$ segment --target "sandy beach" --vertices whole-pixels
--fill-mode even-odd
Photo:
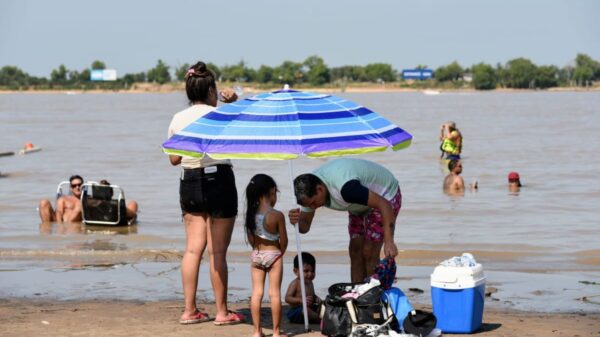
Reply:
[[[172,301],[145,302],[139,301],[57,301],[47,302],[34,300],[2,299],[0,303],[0,336],[186,336],[251,336],[252,328],[250,320],[243,324],[231,326],[216,326],[211,322],[185,326],[178,324],[177,320],[182,310],[182,301]],[[600,314],[567,313],[553,314],[530,313],[515,311],[503,311],[485,310],[483,328],[474,335],[488,337],[515,336],[600,336]],[[283,328],[290,336],[302,336],[311,337],[321,336],[316,325],[311,326],[312,331],[306,334],[302,325],[290,324],[284,321]],[[263,306],[263,320],[267,336],[273,332],[269,329],[271,320],[267,302]],[[249,317],[249,307],[247,303],[238,303],[230,306]],[[199,307],[214,316],[214,306],[210,304]]]

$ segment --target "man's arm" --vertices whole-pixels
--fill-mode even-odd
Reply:
[[[465,186],[464,185],[464,181],[462,177],[458,176],[454,179],[453,185],[455,190],[464,190]]]
[[[385,256],[397,257],[398,251],[393,238],[394,234],[393,227],[395,223],[395,219],[392,206],[390,202],[378,194],[370,190],[369,189],[368,207],[375,208],[379,209],[382,215],[382,226],[384,230],[384,252]]]
[[[299,228],[299,232],[303,234],[309,232],[314,216],[314,212],[302,212],[299,208],[295,208],[290,210],[288,214],[290,224],[294,225],[298,224]]]

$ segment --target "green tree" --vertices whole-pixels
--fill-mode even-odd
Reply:
[[[367,80],[373,82],[385,81],[386,82],[391,82],[396,80],[397,74],[395,70],[393,69],[391,65],[382,63],[375,63],[366,65],[364,69]]]
[[[281,84],[288,84],[292,85],[302,82],[304,75],[301,70],[302,64],[297,62],[289,61],[284,61],[282,64],[274,69],[274,80]]]
[[[155,82],[161,84],[163,84],[171,81],[171,76],[169,72],[169,67],[163,61],[159,59],[156,66],[148,71],[147,78],[149,82]]]
[[[246,82],[254,80],[256,76],[256,72],[252,69],[247,67],[244,61],[242,59],[238,64],[230,66],[223,66],[221,69],[221,73],[220,77],[222,81],[239,82]]]
[[[506,86],[506,81],[507,77],[505,68],[501,63],[497,63],[496,67],[495,68],[495,73],[497,80],[497,87],[505,88]]]
[[[600,80],[600,63],[599,63],[587,55],[585,54],[577,54],[575,61],[576,65],[573,74],[573,78],[579,85],[583,85],[585,82],[595,80]]]
[[[182,81],[184,80],[188,70],[190,67],[191,66],[187,63],[185,63],[179,67],[178,66],[175,70],[175,76],[177,80]]]
[[[530,60],[523,58],[519,58],[508,61],[506,68],[506,83],[507,87],[514,88],[530,88],[534,83],[535,78],[537,71],[537,67]]]
[[[106,66],[104,62],[98,60],[94,60],[91,65],[91,69],[100,70],[102,70],[106,69]]]
[[[475,89],[482,90],[488,90],[495,89],[497,84],[497,79],[496,74],[494,69],[491,65],[480,63],[472,66],[473,81],[472,82]]]
[[[79,83],[80,81],[80,73],[76,70],[72,70],[68,72],[67,77],[68,78],[67,82],[70,83]]]
[[[340,81],[338,80],[353,82],[358,82],[367,81],[367,78],[364,67],[360,66],[340,66],[342,67],[331,68],[330,72],[331,76],[331,81]]]
[[[58,69],[54,69],[52,70],[50,79],[51,83],[56,84],[65,84],[67,81],[67,77],[68,71],[66,67],[62,64],[61,64]]]
[[[576,67],[573,74],[573,78],[576,82],[578,85],[582,86],[593,79],[594,77],[594,72],[592,68],[586,67]]]
[[[129,73],[124,75],[122,79],[123,82],[129,85],[134,83],[138,83],[145,82],[146,80],[146,75],[143,71],[139,73],[131,74]]]
[[[265,65],[261,65],[259,69],[257,70],[256,75],[256,80],[260,83],[266,83],[273,82],[274,80],[274,69],[271,67]]]
[[[306,59],[302,64],[307,68],[306,75],[306,81],[312,85],[322,85],[330,81],[330,75],[328,67],[325,64],[323,59],[315,55],[316,56],[311,56]]]
[[[448,65],[439,67],[435,72],[435,77],[439,82],[452,81],[457,81],[463,78],[464,70],[456,61]]]
[[[559,69],[555,66],[539,66],[537,70],[535,78],[535,87],[543,89],[558,86],[559,78]]]
[[[84,69],[79,73],[79,78],[80,82],[87,82],[91,81],[91,73],[90,69],[86,69],[88,68]]]
[[[210,63],[206,63],[207,68],[214,72],[215,75],[217,80],[222,80],[221,77],[222,72],[221,68],[216,65],[216,64],[209,62]]]
[[[0,69],[0,86],[6,86],[11,88],[16,89],[20,87],[24,87],[29,86],[30,82],[30,76],[19,68],[14,66],[5,66]]]

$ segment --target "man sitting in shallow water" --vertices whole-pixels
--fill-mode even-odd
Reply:
[[[39,213],[42,223],[55,222],[63,223],[78,222],[82,222],[81,187],[84,181],[82,177],[78,175],[74,175],[69,178],[71,194],[62,196],[57,199],[55,212],[50,201],[46,199],[41,200],[39,206]],[[137,217],[138,205],[136,201],[132,200],[126,204],[126,216],[128,220],[136,220]],[[110,186],[111,184],[105,179],[100,182],[100,185]]]
[[[464,187],[464,182],[463,178],[459,176],[462,171],[462,164],[460,160],[456,159],[452,159],[448,164],[449,174],[444,178],[443,189],[445,193],[452,194],[460,194],[464,193],[465,185]]]
[[[56,210],[53,209],[50,201],[46,199],[41,200],[39,204],[39,213],[42,223],[51,222],[82,222],[82,206],[80,201],[81,193],[81,186],[84,181],[82,177],[78,175],[74,175],[69,178],[71,194],[62,196],[57,199],[56,206]]]

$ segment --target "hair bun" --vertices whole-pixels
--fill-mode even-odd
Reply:
[[[207,68],[205,63],[201,61],[200,61],[195,65],[194,69],[195,67],[199,73],[203,73],[206,72]]]

